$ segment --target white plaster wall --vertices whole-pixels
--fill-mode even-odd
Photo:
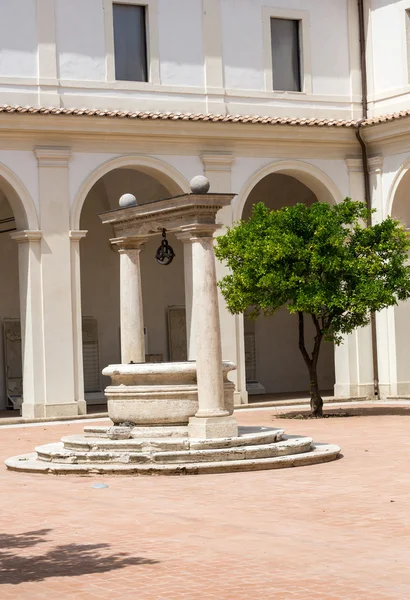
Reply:
[[[371,27],[368,33],[372,37],[368,55],[370,106],[371,113],[376,115],[388,113],[407,108],[410,100],[410,86],[406,32],[406,10],[410,8],[410,2],[406,0],[371,0]]]
[[[59,78],[69,80],[105,81],[106,75],[106,56],[104,22],[101,0],[55,0],[56,12],[57,56]]]
[[[232,90],[265,90],[262,15],[262,7],[269,7],[310,11],[310,27],[313,94],[350,95],[349,47],[347,2],[339,0],[328,0],[321,2],[314,0],[221,0],[222,14],[222,31],[225,86]]]
[[[0,81],[0,97],[10,104],[46,103],[50,105],[69,107],[93,107],[134,110],[137,102],[139,110],[163,110],[189,112],[205,112],[211,109],[215,112],[311,116],[315,115],[349,117],[352,113],[350,87],[347,0],[228,0],[221,0],[221,20],[205,36],[203,15],[208,5],[201,0],[157,0],[156,31],[151,33],[158,43],[152,44],[152,62],[159,61],[159,77],[161,86],[130,82],[106,83],[113,75],[106,69],[111,63],[107,56],[109,31],[105,31],[103,0],[55,0],[55,19],[48,19],[45,10],[36,11],[36,0],[0,0],[1,19],[0,24],[0,75],[17,78],[16,82]],[[262,27],[262,6],[305,10],[310,13],[310,52],[312,61],[313,95],[271,96],[271,90],[265,90]],[[37,76],[38,72],[51,79],[59,76],[61,85],[54,89],[38,89],[36,81],[19,85],[18,78]],[[38,70],[37,21],[42,23],[42,49],[39,60],[43,61]],[[227,88],[229,93],[221,96],[220,86]],[[205,94],[206,78],[211,88]],[[218,47],[222,47],[222,68],[219,53]],[[205,78],[205,63],[209,72]],[[54,60],[54,38],[56,55]]]
[[[153,155],[153,157],[171,166],[185,178],[188,183],[195,175],[203,174],[203,164],[199,155]]]
[[[161,83],[165,85],[193,86],[204,87],[204,59],[202,25],[202,0],[172,0],[172,4],[167,0],[158,0],[158,28]]]
[[[0,234],[0,278],[1,282],[0,305],[0,321],[1,329],[0,352],[0,409],[6,408],[6,393],[4,349],[3,338],[4,334],[3,325],[3,320],[7,318],[20,318],[19,295],[18,247],[15,241],[10,238],[9,234],[5,233]],[[14,215],[7,200],[0,190],[0,220]],[[5,225],[2,229],[6,229]]]
[[[82,186],[96,169],[118,156],[118,154],[104,153],[78,152],[73,152],[70,162],[69,171],[69,183],[70,205],[72,207],[77,196]]]
[[[372,0],[372,13],[371,17],[373,45],[372,49],[373,53],[374,84],[376,93],[398,88],[408,83],[405,78],[406,56],[405,23],[405,10],[408,6],[406,1],[400,1]]]
[[[36,77],[38,73],[37,60],[37,42],[36,5],[36,0],[0,0],[0,77]]]

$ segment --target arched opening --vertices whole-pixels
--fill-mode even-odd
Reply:
[[[85,398],[88,404],[98,404],[104,402],[103,389],[110,382],[102,377],[101,370],[107,365],[120,363],[120,264],[118,252],[110,243],[113,233],[112,227],[102,224],[98,214],[118,207],[119,198],[127,192],[136,196],[138,204],[168,197],[176,192],[183,193],[182,189],[173,185],[167,186],[151,173],[143,172],[138,168],[119,167],[109,171],[94,183],[87,194],[81,210],[80,229],[88,232],[80,246],[84,384]],[[184,311],[185,307],[183,249],[181,242],[169,233],[168,239],[177,256],[170,266],[159,265],[155,259],[155,253],[160,243],[160,237],[151,238],[141,251],[141,265],[144,317],[146,353],[148,362],[159,362],[171,360],[186,360],[186,340]]]
[[[2,292],[0,296],[0,315],[1,331],[0,352],[0,410],[20,408],[23,398],[23,362],[22,337],[24,337],[25,315],[20,315],[20,293],[18,244],[9,236],[15,229],[38,229],[37,215],[32,201],[27,191],[21,182],[5,167],[1,164],[0,169],[0,274]],[[26,277],[21,278],[26,282]]]
[[[17,244],[8,234],[16,228],[15,215],[3,187],[0,187],[0,275],[2,292],[0,296],[0,319],[2,323],[2,339],[0,345],[0,410],[19,408],[22,401],[23,389],[22,350],[21,341],[20,310],[18,250]]]
[[[393,308],[394,313],[395,335],[396,358],[397,390],[397,394],[410,394],[410,357],[409,353],[410,347],[409,343],[410,337],[410,301],[402,302]],[[410,205],[409,201],[410,179],[410,168],[405,168],[401,173],[396,186],[393,191],[391,201],[391,217],[401,221],[406,229],[410,229]]]
[[[298,347],[298,324],[297,317],[291,314],[284,308],[271,317],[260,316],[254,322],[245,316],[244,323],[245,353],[245,365],[248,393],[253,394],[274,394],[285,398],[287,394],[295,396],[308,394],[309,385],[308,372]],[[251,216],[253,204],[263,201],[270,209],[278,209],[298,203],[312,204],[320,199],[310,186],[303,182],[296,176],[279,172],[264,175],[254,186],[244,201],[242,219],[246,220]],[[324,394],[332,394],[335,381],[334,345],[326,341],[322,348],[318,367],[319,383]],[[309,319],[305,319],[306,331],[306,340],[314,340],[314,328]],[[329,201],[330,193],[326,193],[324,200]],[[315,192],[320,192],[320,186],[316,186]]]

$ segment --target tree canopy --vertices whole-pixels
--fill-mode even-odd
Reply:
[[[399,222],[389,218],[377,224],[365,226],[370,213],[365,204],[346,198],[343,202],[333,205],[317,202],[310,205],[300,204],[272,211],[262,203],[255,204],[249,221],[242,221],[229,229],[225,235],[218,237],[215,252],[219,260],[225,261],[231,272],[218,283],[231,313],[241,313],[251,306],[251,316],[271,315],[284,306],[291,312],[299,314],[299,333],[304,314],[310,315],[315,325],[319,344],[323,339],[341,343],[343,335],[369,323],[371,314],[410,297],[410,268],[407,263],[410,244],[409,237]],[[313,351],[312,356],[303,356],[308,366],[307,358],[317,362]]]

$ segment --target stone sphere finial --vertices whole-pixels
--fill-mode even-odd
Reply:
[[[133,194],[129,193],[125,193],[120,197],[119,202],[119,206],[122,208],[126,208],[137,205],[137,201],[135,196]]]
[[[202,175],[198,175],[193,178],[190,182],[190,188],[193,194],[205,194],[209,191],[210,187],[210,183],[208,179]]]

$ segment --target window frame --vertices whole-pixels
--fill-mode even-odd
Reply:
[[[112,83],[120,84],[123,88],[141,89],[160,83],[159,52],[158,33],[157,0],[104,0],[105,41],[106,43],[106,81]],[[115,75],[115,59],[113,6],[115,4],[127,4],[145,7],[146,27],[146,46],[148,82],[140,81],[118,80]]]
[[[310,37],[310,11],[287,9],[281,9],[273,7],[262,7],[262,14],[264,57],[265,90],[276,95],[299,96],[302,94],[312,94],[311,54]],[[271,19],[274,18],[299,21],[300,73],[301,91],[289,91],[275,90],[273,87],[273,67],[271,37]]]

